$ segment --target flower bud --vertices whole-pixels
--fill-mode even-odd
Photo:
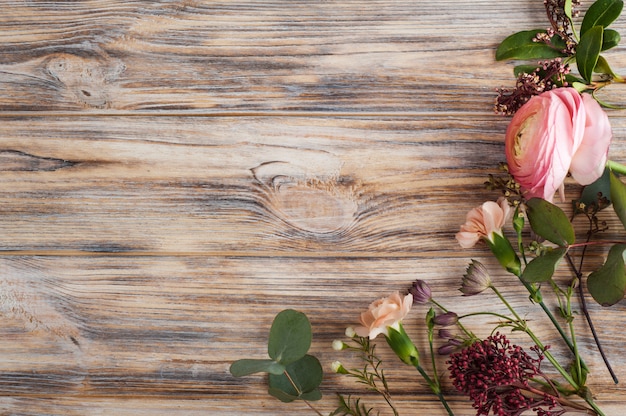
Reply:
[[[445,326],[450,326],[456,324],[458,321],[458,316],[456,313],[452,312],[447,312],[436,316],[435,315],[434,322],[436,325]]]
[[[491,278],[485,266],[481,263],[473,259],[472,262],[468,267],[462,281],[462,285],[460,289],[464,296],[470,296],[478,294],[491,287],[492,283]]]
[[[441,339],[450,339],[454,337],[454,332],[447,328],[442,328],[438,330],[438,337]]]
[[[332,346],[333,350],[337,351],[341,351],[349,347],[341,340],[335,340],[332,342]]]
[[[356,333],[353,327],[347,327],[345,331],[345,335],[349,338],[354,338],[356,335]]]
[[[521,276],[521,263],[509,240],[501,234],[494,232],[491,239],[486,240],[489,247],[501,265],[509,272],[517,276]]]
[[[334,373],[343,374],[347,374],[349,373],[342,364],[342,363],[338,361],[335,361],[331,364],[331,368]]]
[[[418,304],[424,304],[430,302],[432,295],[431,290],[428,284],[425,281],[417,279],[419,280],[414,281],[409,291],[413,296],[413,303]]]
[[[385,337],[388,344],[400,359],[406,364],[415,366],[419,365],[419,353],[417,349],[406,333],[400,321],[396,325],[388,327],[388,333]]]

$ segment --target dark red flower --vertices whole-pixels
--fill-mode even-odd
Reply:
[[[473,406],[477,411],[476,416],[493,414],[499,416],[518,416],[529,410],[535,411],[538,416],[558,416],[563,414],[567,411],[559,404],[557,397],[544,392],[529,384],[531,378],[538,376],[544,378],[540,369],[540,364],[544,357],[542,352],[537,348],[532,348],[537,355],[536,359],[525,352],[521,347],[511,344],[504,335],[497,333],[482,341],[478,341],[457,353],[452,354],[448,362],[453,385],[461,392],[466,393],[473,402]]]

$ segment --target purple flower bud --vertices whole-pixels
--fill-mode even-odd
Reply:
[[[454,332],[447,328],[440,328],[438,332],[438,337],[441,339],[446,339],[446,340],[454,338]]]
[[[462,285],[460,289],[464,296],[470,296],[478,294],[489,288],[492,284],[491,278],[485,266],[481,263],[473,259],[472,262],[468,267],[462,281]]]
[[[425,281],[417,279],[412,285],[409,291],[413,296],[413,303],[418,304],[424,304],[430,302],[432,296],[431,289]]]
[[[436,317],[432,320],[436,325],[445,326],[450,326],[456,324],[458,321],[458,316],[456,313],[452,312],[446,312],[446,313],[435,316]]]
[[[440,346],[437,351],[439,355],[449,355],[456,351],[459,347],[450,343],[447,343]]]

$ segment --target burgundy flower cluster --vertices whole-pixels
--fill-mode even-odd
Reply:
[[[568,65],[563,63],[560,57],[556,59],[538,63],[537,67],[529,73],[524,72],[520,73],[517,79],[515,88],[511,90],[503,88],[498,89],[498,95],[495,101],[494,110],[497,114],[512,115],[530,99],[534,96],[558,87],[564,87],[569,86],[565,76],[570,73],[570,69]]]
[[[534,359],[520,347],[512,344],[504,335],[497,333],[484,340],[476,342],[463,350],[450,356],[449,369],[454,386],[460,391],[468,395],[473,402],[473,406],[477,411],[476,416],[493,414],[499,416],[518,416],[530,410],[534,411],[539,416],[560,416],[566,412],[556,397],[529,385],[531,378],[538,376],[544,378],[539,368],[544,354],[536,348],[532,348],[538,357]]]

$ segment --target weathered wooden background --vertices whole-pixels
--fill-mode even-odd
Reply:
[[[335,407],[334,391],[362,395],[367,403],[381,403],[351,380],[329,373],[332,360],[350,361],[349,355],[333,351],[330,345],[372,300],[396,290],[406,290],[414,278],[428,279],[440,301],[464,312],[499,305],[488,295],[461,299],[457,289],[470,257],[492,265],[498,285],[560,357],[565,357],[553,330],[529,302],[523,288],[499,271],[483,248],[461,251],[453,238],[468,209],[497,196],[483,189],[482,183],[504,158],[502,140],[508,119],[492,114],[494,88],[513,85],[512,64],[493,62],[495,45],[512,31],[547,27],[542,0],[401,0],[255,1],[166,0],[4,1],[0,3],[0,348],[0,413],[10,415],[289,415],[312,414],[303,403],[283,404],[266,395],[263,376],[234,379],[227,370],[231,362],[242,357],[265,357],[267,333],[274,315],[286,307],[307,312],[314,326],[313,352],[329,372],[322,385],[325,399],[315,405],[326,415]],[[382,344],[393,395],[403,415],[444,413],[413,370],[401,366]],[[622,384],[613,385],[595,350],[588,330],[580,324],[580,347],[592,370],[589,383],[600,405],[611,415],[626,415],[626,393]],[[610,308],[590,307],[617,374],[626,382],[625,332],[626,304]],[[610,112],[615,137],[611,159],[626,162],[626,112]],[[423,348],[423,308],[416,307],[406,325]],[[458,415],[472,415],[470,404],[445,383],[446,393]],[[606,55],[617,72],[626,72],[626,49],[622,45]],[[478,320],[467,324],[484,336],[490,329]],[[603,250],[593,250],[589,263],[600,263]],[[620,230],[612,213],[605,214],[610,227]],[[626,32],[626,20],[622,17],[614,26]]]

